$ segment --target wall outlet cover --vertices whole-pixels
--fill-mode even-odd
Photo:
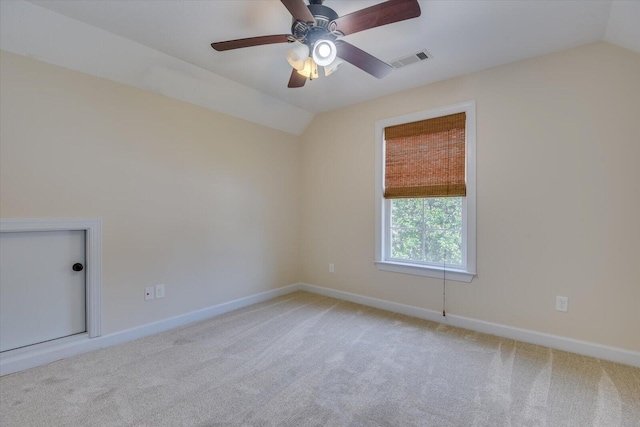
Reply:
[[[568,297],[561,296],[557,296],[556,299],[556,310],[559,311],[564,312],[568,312]]]
[[[154,299],[154,287],[152,286],[150,286],[145,288],[145,301],[152,300]]]

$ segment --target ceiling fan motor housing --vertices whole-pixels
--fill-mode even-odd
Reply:
[[[297,40],[310,46],[314,45],[317,40],[324,39],[334,40],[340,35],[336,30],[336,25],[332,22],[340,16],[332,9],[321,4],[321,2],[316,3],[312,0],[310,5],[306,6],[314,17],[316,22],[310,25],[308,23],[297,20],[292,23],[292,34]]]

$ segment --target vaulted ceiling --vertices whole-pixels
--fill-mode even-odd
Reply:
[[[243,107],[225,106],[223,101],[203,99],[208,96],[247,97],[259,103],[252,115],[260,117],[262,107],[273,109],[265,115],[269,125],[293,133],[300,133],[313,114],[334,109],[463,74],[594,42],[606,40],[640,53],[640,1],[485,1],[420,1],[421,17],[347,36],[345,40],[387,62],[426,49],[433,58],[395,70],[383,79],[376,79],[350,64],[343,64],[333,75],[308,82],[303,88],[289,89],[287,85],[291,69],[285,57],[289,44],[266,45],[223,52],[211,50],[211,42],[247,37],[290,32],[291,16],[279,0],[244,1],[106,0],[97,1],[35,0],[26,5],[12,7],[3,2],[2,25],[12,27],[2,31],[2,48],[172,96],[235,115],[253,108],[247,100]],[[326,0],[324,4],[342,15],[376,4],[382,0]],[[224,92],[225,81],[233,82],[233,92]],[[298,122],[298,126],[284,124],[286,120]],[[57,47],[46,45],[53,42],[64,44]],[[132,73],[144,73],[146,77],[136,77]],[[186,89],[199,83],[203,87]],[[82,58],[91,63],[82,65]],[[40,48],[36,40],[42,38]]]

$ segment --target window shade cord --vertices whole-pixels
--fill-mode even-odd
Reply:
[[[446,277],[445,279],[446,271],[446,263],[443,263],[443,312],[442,310],[443,317],[446,317]]]
[[[447,318],[446,317],[446,262],[448,254],[448,250],[445,246],[445,251],[443,259],[443,317]],[[450,153],[448,153],[447,158],[447,170],[449,169],[450,165]]]

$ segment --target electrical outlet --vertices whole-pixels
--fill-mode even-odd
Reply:
[[[150,286],[145,288],[145,301],[152,300],[154,299],[154,287],[152,286]]]
[[[332,263],[330,263],[329,266],[329,271],[330,273],[334,273],[335,272],[334,268],[334,264]]]
[[[165,297],[165,293],[164,284],[159,284],[155,286],[155,298],[158,299],[163,298]]]
[[[559,311],[564,312],[568,312],[568,297],[558,296],[556,298],[556,310]]]

